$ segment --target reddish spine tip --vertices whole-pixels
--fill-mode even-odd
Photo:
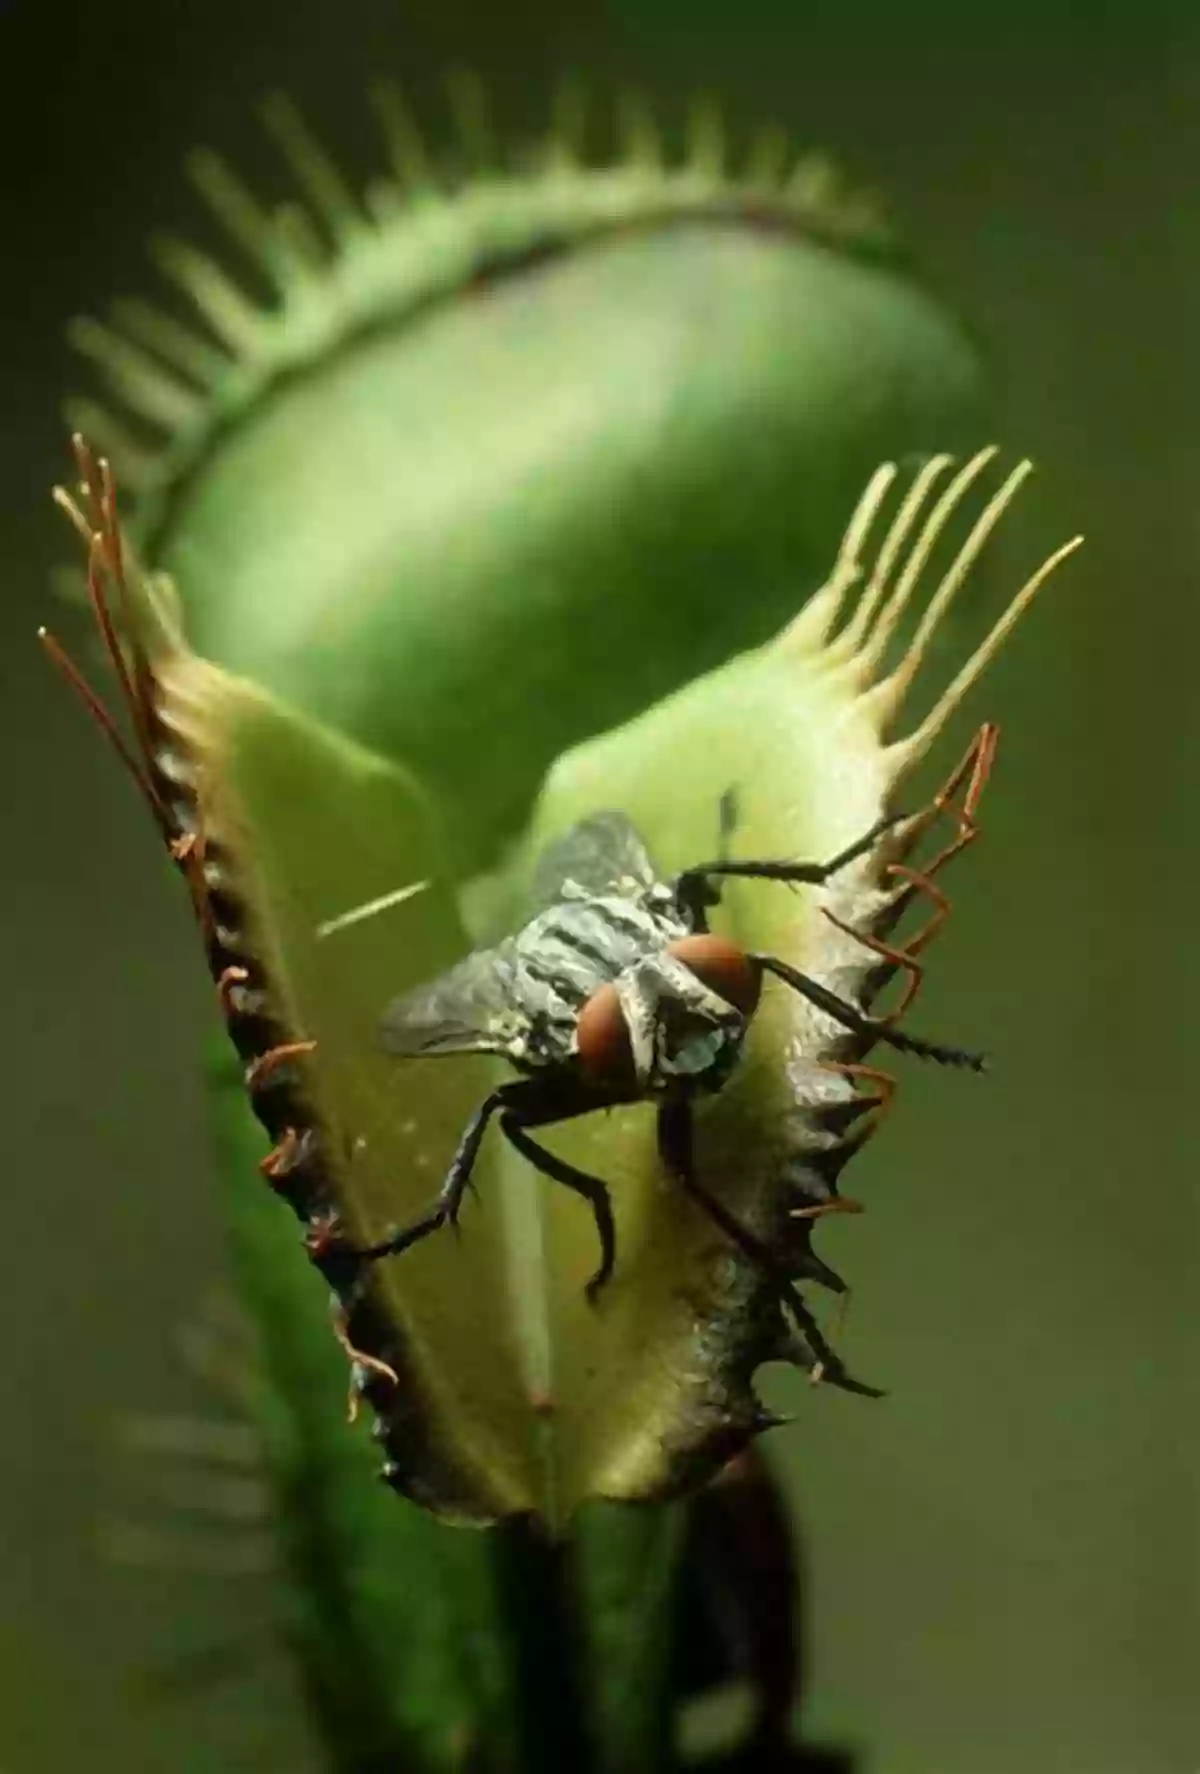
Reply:
[[[247,1067],[245,1075],[245,1088],[251,1093],[263,1088],[270,1082],[274,1073],[293,1059],[306,1055],[315,1050],[317,1044],[313,1041],[298,1041],[282,1044],[267,1051]]]

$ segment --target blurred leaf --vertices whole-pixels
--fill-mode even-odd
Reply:
[[[574,1525],[574,1561],[578,1617],[586,1648],[590,1705],[599,1751],[597,1766],[601,1774],[649,1774],[671,1766],[677,1696],[672,1684],[675,1618],[674,1599],[686,1526],[686,1511],[678,1504],[656,1509],[595,1503],[579,1512]]]
[[[469,1767],[480,1743],[487,1743],[489,1769],[519,1769],[514,1691],[486,1541],[440,1525],[378,1482],[378,1452],[362,1426],[350,1433],[345,1423],[346,1363],[330,1336],[327,1311],[281,1204],[256,1182],[255,1167],[265,1142],[246,1105],[240,1071],[223,1038],[211,1064],[216,1120],[239,1288],[256,1328],[264,1378],[257,1402],[276,1494],[275,1527],[291,1593],[292,1640],[312,1708],[334,1767],[352,1774],[399,1766],[449,1770]]]

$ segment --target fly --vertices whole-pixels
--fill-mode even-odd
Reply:
[[[518,1075],[487,1094],[466,1125],[433,1206],[413,1224],[354,1256],[371,1260],[396,1255],[457,1218],[485,1135],[493,1119],[512,1146],[538,1171],[584,1198],[594,1214],[602,1258],[585,1291],[593,1299],[613,1274],[617,1247],[608,1185],[543,1148],[530,1131],[614,1106],[644,1101],[655,1105],[659,1151],[666,1166],[722,1230],[790,1295],[766,1246],[742,1228],[697,1181],[692,1161],[692,1107],[696,1098],[719,1091],[736,1067],[768,974],[805,998],[853,1035],[943,1063],[983,1071],[983,1057],[898,1031],[776,956],[744,948],[709,928],[709,912],[720,902],[720,882],[733,878],[818,887],[871,850],[899,818],[886,817],[827,863],[718,860],[696,864],[668,881],[656,875],[641,837],[623,814],[607,811],[580,822],[546,852],[534,878],[532,915],[521,929],[492,948],[475,951],[435,980],[394,999],[381,1018],[379,1037],[385,1050],[403,1059],[487,1053],[505,1058]],[[732,800],[726,796],[720,812],[723,838],[732,824]]]

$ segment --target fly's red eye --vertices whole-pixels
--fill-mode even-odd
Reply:
[[[697,933],[680,938],[668,945],[667,953],[684,964],[706,985],[747,1017],[756,1009],[761,989],[761,971],[738,945],[726,938],[712,933]]]
[[[580,1011],[576,1025],[576,1043],[581,1069],[593,1082],[610,1084],[633,1073],[632,1057],[628,1030],[615,986],[607,981],[589,997]]]

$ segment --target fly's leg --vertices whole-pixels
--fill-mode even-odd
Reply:
[[[681,904],[690,909],[699,897],[702,901],[711,890],[712,877],[769,879],[789,884],[823,885],[836,873],[870,851],[884,834],[903,820],[903,815],[887,815],[882,818],[863,836],[826,863],[811,863],[787,861],[735,861],[721,860],[694,866],[677,877],[676,892]]]
[[[433,1206],[409,1226],[377,1244],[357,1251],[356,1256],[363,1260],[373,1260],[399,1254],[446,1224],[456,1219],[489,1122],[509,1103],[512,1087],[502,1086],[484,1099],[467,1124]]]
[[[749,957],[766,971],[772,973],[852,1033],[865,1040],[882,1041],[893,1047],[940,1063],[982,1071],[986,1069],[985,1057],[966,1050],[931,1042],[895,1029],[888,1022],[864,1015],[853,1005],[814,979],[775,957],[763,954],[753,954]]]
[[[877,1390],[851,1378],[827,1342],[800,1294],[769,1248],[737,1220],[699,1181],[695,1174],[691,1104],[684,1100],[664,1104],[659,1110],[657,1128],[660,1157],[692,1200],[747,1259],[761,1272],[791,1313],[816,1357],[816,1371],[848,1390],[871,1396],[881,1396]]]
[[[343,1253],[350,1261],[371,1261],[400,1253],[457,1218],[488,1125],[494,1116],[508,1112],[523,1125],[540,1125],[570,1119],[605,1105],[603,1099],[581,1093],[572,1085],[565,1088],[559,1080],[527,1079],[501,1085],[484,1099],[467,1124],[433,1206],[413,1224],[374,1245]]]
[[[836,873],[870,851],[887,831],[905,825],[906,847],[946,811],[964,781],[967,785],[956,835],[911,882],[918,888],[979,834],[974,817],[994,760],[1000,730],[995,723],[984,723],[959,764],[927,807],[917,815],[885,815],[862,837],[825,864],[766,860],[730,861],[727,855],[727,839],[732,827],[734,801],[730,790],[722,797],[721,856],[715,861],[694,866],[682,872],[675,882],[676,899],[696,930],[707,930],[707,910],[720,899],[714,878],[749,878],[774,880],[793,885],[823,885]],[[901,873],[898,865],[889,865],[892,872]]]
[[[594,1301],[599,1291],[610,1279],[614,1269],[616,1249],[614,1221],[608,1187],[604,1182],[580,1170],[548,1151],[528,1135],[516,1111],[509,1110],[501,1117],[500,1128],[515,1149],[537,1170],[580,1195],[592,1208],[601,1250],[601,1264],[584,1288],[589,1300]]]
[[[709,933],[708,912],[720,902],[720,888],[707,878],[703,871],[689,870],[675,882],[676,901],[684,912],[693,931],[699,933]],[[721,864],[728,863],[732,837],[738,821],[737,790],[731,786],[722,793],[718,803],[718,854]]]

